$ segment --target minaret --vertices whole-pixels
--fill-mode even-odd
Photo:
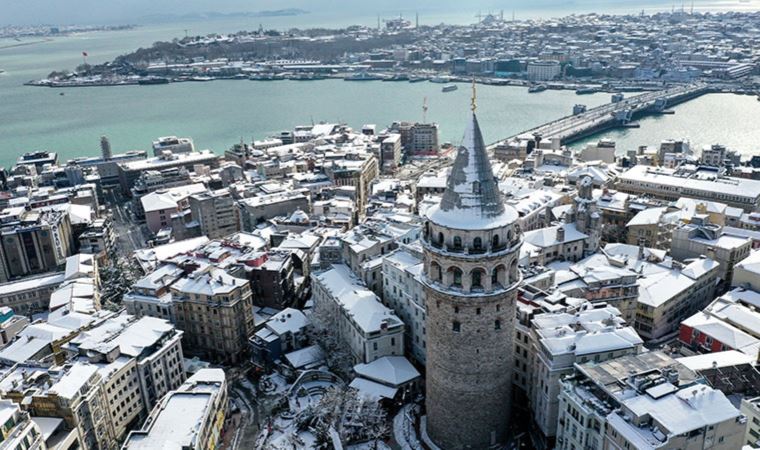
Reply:
[[[475,113],[475,98],[473,85],[472,115],[456,157],[440,205],[431,207],[426,213],[424,229],[424,280],[426,296],[427,361],[426,366],[426,407],[428,436],[442,449],[486,448],[506,442],[510,409],[516,291],[521,279],[517,264],[522,238],[517,221],[518,215],[514,209],[505,205],[495,180]]]

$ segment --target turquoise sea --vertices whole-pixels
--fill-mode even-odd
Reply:
[[[61,159],[98,154],[100,135],[108,135],[115,151],[149,148],[152,140],[159,136],[176,135],[193,137],[197,148],[209,148],[220,153],[241,139],[261,138],[278,131],[314,121],[346,122],[355,128],[370,122],[382,127],[396,120],[421,120],[423,99],[428,98],[428,120],[440,123],[442,140],[455,142],[460,139],[469,110],[470,88],[463,83],[457,91],[442,94],[440,85],[431,83],[347,82],[341,80],[256,82],[244,80],[145,86],[75,88],[63,90],[22,86],[22,82],[43,77],[52,70],[76,67],[82,60],[81,51],[88,51],[90,63],[98,63],[156,41],[184,35],[184,30],[196,34],[254,29],[262,22],[264,26],[282,29],[294,26],[337,26],[360,22],[370,25],[376,18],[344,18],[342,22],[331,16],[310,14],[296,17],[282,17],[241,21],[226,20],[143,26],[133,30],[88,33],[49,40],[26,38],[21,41],[0,40],[0,98],[0,165],[9,166],[21,152],[44,149],[58,152]],[[608,133],[618,142],[619,149],[633,149],[640,145],[652,145],[667,137],[689,138],[695,146],[720,142],[747,154],[757,152],[760,139],[760,103],[754,97],[714,94],[677,106],[676,114],[643,120],[641,128]],[[570,91],[548,91],[529,95],[524,88],[478,86],[478,114],[486,140],[491,142],[569,113],[575,103],[584,103],[590,107],[610,101],[607,94],[579,96]],[[421,22],[472,22],[468,13],[421,17]]]

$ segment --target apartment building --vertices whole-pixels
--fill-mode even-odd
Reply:
[[[220,369],[201,369],[177,389],[167,394],[153,410],[141,430],[131,432],[121,448],[123,450],[151,450],[161,448],[176,448],[186,450],[197,450],[214,449],[222,446],[221,437],[228,406],[227,384],[224,371]]]
[[[207,191],[189,196],[189,206],[191,213],[192,220],[198,223],[200,227],[200,234],[206,236],[210,239],[218,239],[234,233],[240,230],[240,225],[239,210],[235,201],[227,188],[214,191]]]
[[[557,432],[557,419],[561,411],[558,397],[560,393],[560,380],[565,376],[573,373],[575,364],[590,362],[598,363],[620,356],[640,353],[644,344],[633,328],[625,323],[617,309],[608,306],[601,308],[588,307],[573,314],[567,313],[546,313],[535,316],[532,321],[531,332],[533,345],[530,396],[530,403],[533,410],[533,420],[541,435],[541,439],[550,449]]]
[[[170,288],[172,295],[172,304],[177,327],[185,333],[183,343],[186,352],[227,364],[237,364],[244,361],[248,348],[248,341],[254,332],[251,288],[247,280],[231,276],[225,271],[208,265],[189,274],[173,283]]]
[[[623,356],[599,363],[590,362],[576,365],[574,373],[560,382],[557,448],[562,449],[685,449],[709,448],[729,450],[741,448],[744,439],[745,419],[722,392],[700,382],[698,374],[658,350]]]
[[[338,264],[325,271],[312,274],[313,298],[315,313],[334,322],[330,328],[346,343],[357,363],[369,363],[383,356],[404,355],[404,323],[388,308],[381,303],[376,295],[365,287],[347,266]]]
[[[393,309],[405,325],[405,333],[406,353],[412,357],[417,363],[424,365],[426,352],[426,332],[425,321],[426,317],[424,287],[422,283],[421,275],[424,267],[421,252],[410,246],[404,246],[385,256],[382,261],[383,283],[383,301],[385,305]]]

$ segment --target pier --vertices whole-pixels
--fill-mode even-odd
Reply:
[[[563,146],[583,138],[608,129],[619,127],[632,126],[635,119],[654,114],[666,114],[670,112],[667,108],[700,96],[710,91],[709,85],[703,83],[699,83],[675,87],[659,91],[648,92],[624,99],[618,102],[605,104],[574,115],[566,116],[531,129],[492,144],[491,148],[499,144],[515,140],[533,140],[537,138],[543,141],[558,139]]]

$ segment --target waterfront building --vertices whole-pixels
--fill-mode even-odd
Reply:
[[[511,407],[514,327],[517,289],[521,276],[516,263],[523,239],[517,223],[518,213],[511,207],[505,206],[493,174],[483,139],[474,111],[474,100],[472,112],[440,203],[426,210],[424,230],[424,267],[422,279],[425,285],[427,345],[426,368],[426,421],[427,433],[436,445],[443,448],[484,448],[506,441]]]
[[[528,79],[532,81],[549,81],[559,77],[561,72],[561,67],[559,61],[548,60],[546,61],[534,61],[528,62],[526,70]]]
[[[127,161],[119,163],[119,179],[123,195],[129,195],[137,180],[143,172],[150,171],[160,171],[164,169],[179,168],[184,168],[188,170],[194,170],[196,166],[207,166],[213,169],[218,167],[219,163],[219,159],[214,153],[209,150],[205,150],[198,152],[184,153],[176,154],[166,151],[159,156],[149,158],[142,160],[137,160]]]
[[[187,153],[191,153],[195,151],[194,144],[191,138],[179,138],[175,136],[169,136],[167,137],[161,137],[152,143],[153,152],[154,156],[161,156],[163,152],[168,151],[174,154]]]

